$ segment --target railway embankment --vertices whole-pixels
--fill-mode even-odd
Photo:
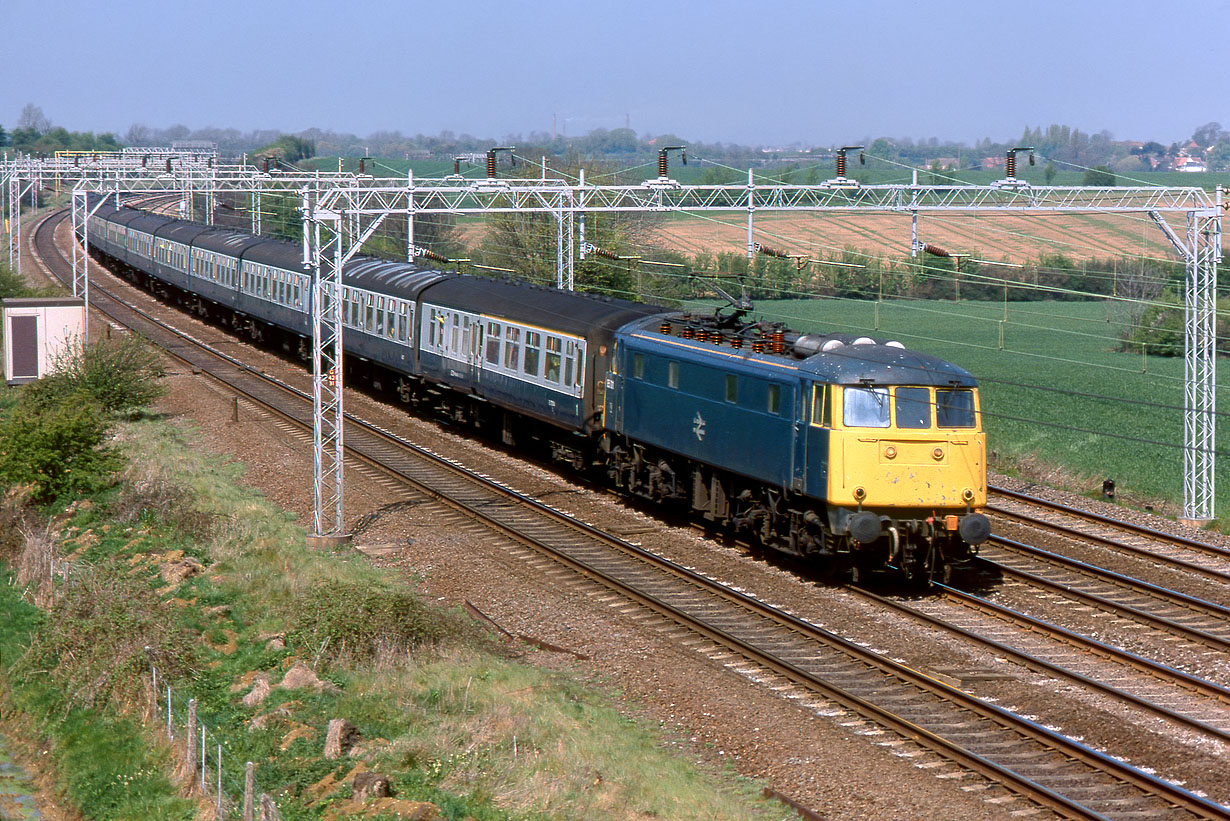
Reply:
[[[4,585],[0,587],[0,678],[5,716],[46,771],[51,802],[89,817],[193,818],[216,807],[219,786],[224,807],[243,803],[246,762],[253,762],[255,787],[291,817],[333,817],[381,811],[406,817],[639,817],[647,815],[735,818],[780,817],[781,805],[758,797],[751,782],[734,779],[671,751],[669,740],[579,678],[523,663],[524,645],[495,637],[458,609],[446,610],[422,599],[411,584],[388,578],[353,551],[311,552],[292,518],[243,482],[241,466],[203,454],[189,433],[147,410],[106,411],[100,438],[81,437],[89,454],[58,473],[54,462],[41,462],[15,483],[13,437],[36,441],[48,418],[31,423],[30,390],[0,392],[0,472],[6,485],[19,485],[5,497]],[[194,698],[197,726],[209,729],[208,779],[197,778],[201,759],[186,748],[181,710]],[[173,689],[172,717],[166,714],[165,686]]]

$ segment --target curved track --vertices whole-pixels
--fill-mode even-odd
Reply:
[[[1079,818],[1175,817],[1180,819],[1225,817],[1228,809],[1024,718],[875,653],[565,515],[357,418],[347,417],[345,436],[349,456],[371,463],[536,552],[546,555],[741,657],[767,677],[837,703],[900,735],[904,743],[919,744],[1065,816]],[[310,397],[168,327],[96,284],[91,288],[93,306],[160,344],[174,356],[217,379],[295,425],[311,429]],[[40,247],[51,261],[48,238],[55,225],[47,220],[39,227]]]

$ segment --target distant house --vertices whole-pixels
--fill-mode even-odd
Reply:
[[[998,156],[984,157],[981,162],[981,168],[984,170],[992,170],[1004,167],[1006,163],[1006,158],[1003,156]]]
[[[1202,173],[1207,172],[1207,165],[1203,159],[1191,156],[1181,151],[1180,153],[1174,160],[1172,164],[1173,169],[1177,171],[1191,173]]]

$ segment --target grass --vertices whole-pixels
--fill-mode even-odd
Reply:
[[[1079,492],[1099,492],[1102,478],[1114,477],[1121,495],[1140,503],[1162,503],[1171,514],[1180,509],[1183,497],[1183,450],[1184,364],[1182,359],[1117,352],[1116,319],[1102,302],[1014,302],[1004,303],[898,300],[881,302],[839,299],[760,301],[757,314],[802,330],[866,333],[901,340],[906,346],[940,356],[972,372],[981,381],[984,421],[995,468],[1004,469],[1030,462],[1060,467]],[[1230,506],[1230,486],[1220,484],[1215,507],[1224,519]],[[1217,441],[1230,441],[1230,423],[1224,415],[1217,420]],[[1217,378],[1223,409],[1230,379],[1222,367]]]
[[[412,588],[373,568],[354,552],[310,552],[301,527],[242,482],[240,467],[204,456],[190,435],[159,419],[142,418],[122,424],[116,441],[128,454],[139,455],[122,483],[71,515],[61,535],[59,554],[73,563],[69,581],[57,584],[54,607],[38,612],[6,586],[0,640],[12,687],[26,709],[56,738],[54,758],[68,794],[81,801],[86,817],[187,817],[167,784],[172,762],[131,720],[145,709],[141,681],[152,658],[181,698],[197,697],[200,718],[224,743],[230,783],[242,782],[242,761],[258,762],[258,787],[276,796],[284,819],[319,818],[350,799],[345,777],[359,761],[389,777],[398,798],[433,802],[447,818],[765,818],[780,816],[781,807],[756,796],[754,785],[725,773],[709,772],[672,753],[652,725],[628,718],[607,694],[566,675],[519,664],[459,611],[442,611],[419,600]],[[255,673],[265,673],[275,685],[294,663],[305,663],[334,688],[274,690],[263,704],[249,709],[241,701]],[[339,762],[322,759],[325,727],[332,718],[345,717],[362,733],[363,754]],[[183,556],[199,560],[203,571],[171,585],[158,572]],[[105,745],[133,754],[95,767]],[[141,795],[146,804],[115,804],[124,790]],[[285,637],[285,649],[267,647],[269,636]]]

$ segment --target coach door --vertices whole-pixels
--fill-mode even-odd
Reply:
[[[481,318],[473,318],[468,316],[463,319],[465,323],[465,335],[468,341],[467,350],[468,374],[471,383],[477,385],[480,381],[482,370],[484,344],[483,346],[484,326]]]
[[[796,437],[796,462],[794,476],[802,491],[811,496],[823,496],[827,489],[828,445],[830,412],[828,386],[823,383],[803,382],[804,396],[801,405],[802,413],[798,421],[800,432]]]

